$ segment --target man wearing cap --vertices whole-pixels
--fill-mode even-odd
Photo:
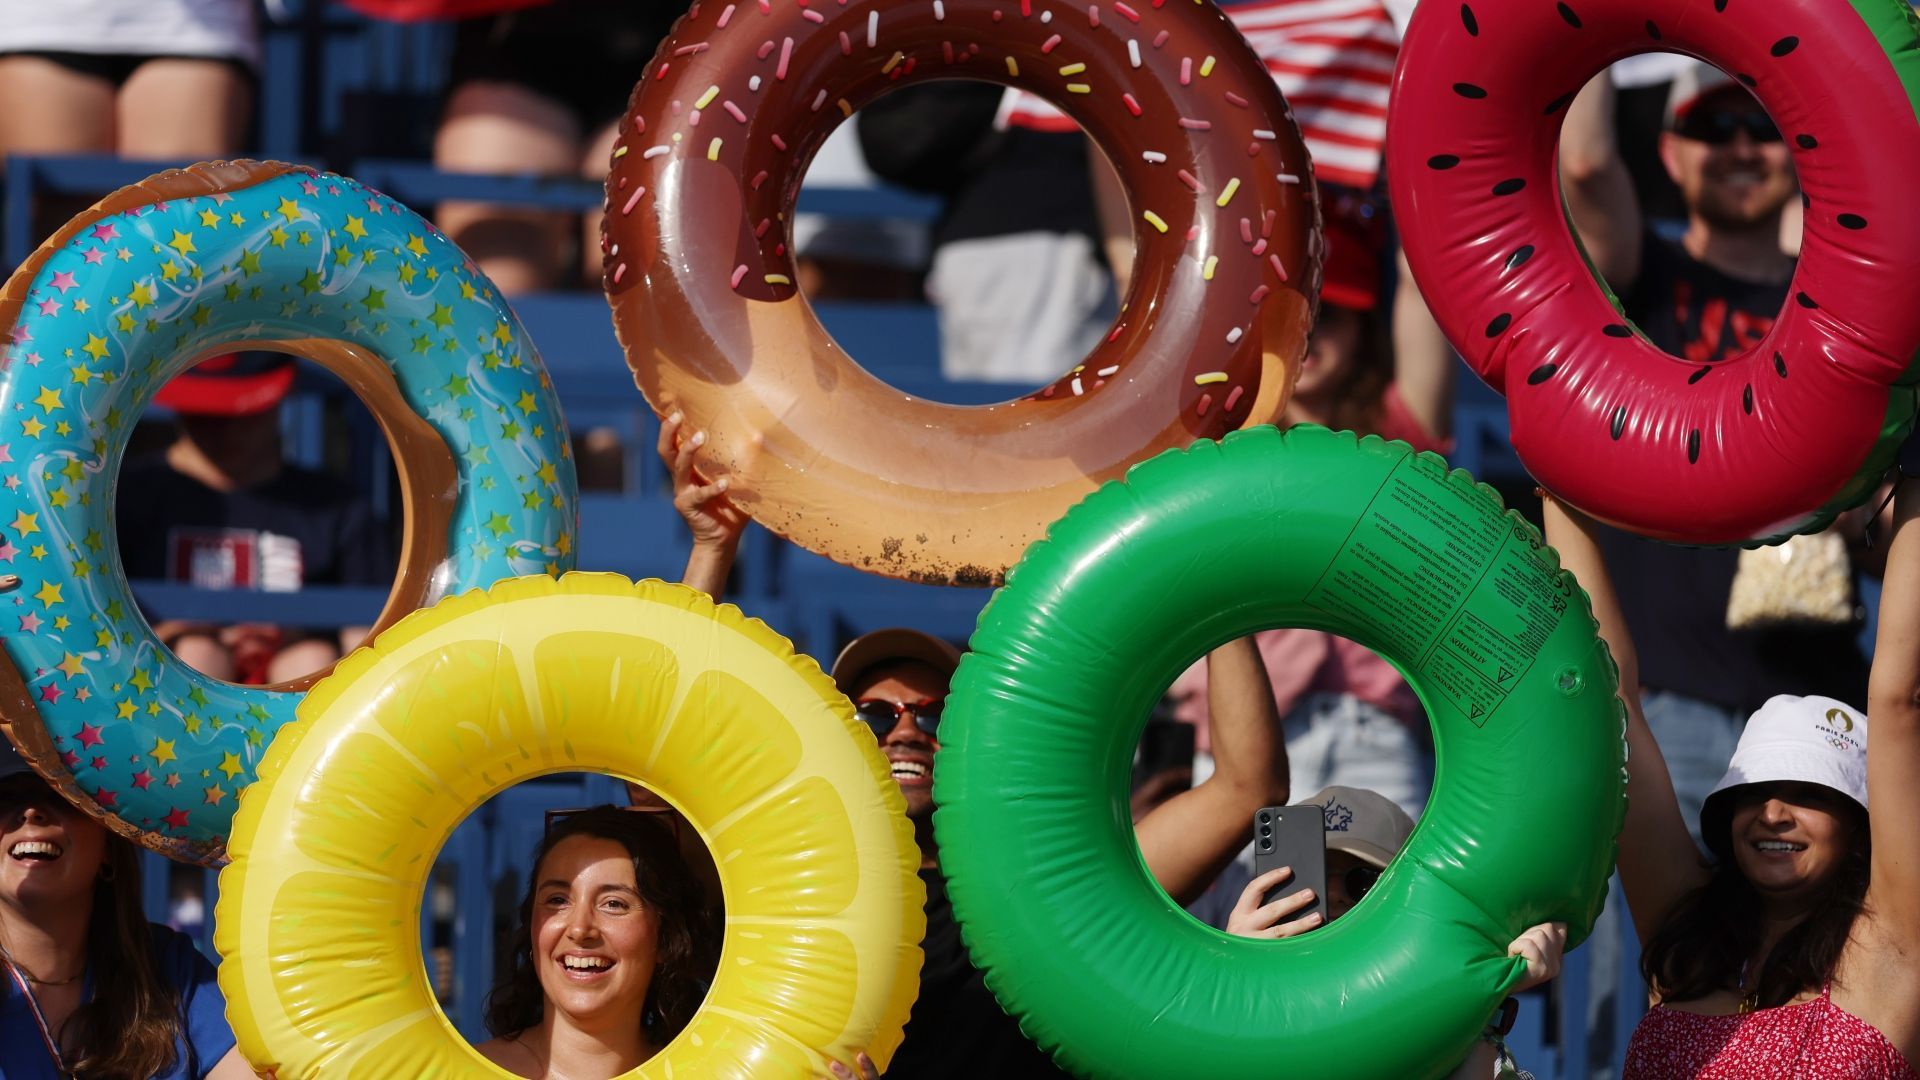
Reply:
[[[161,455],[127,461],[119,480],[117,507],[124,563],[130,578],[181,582],[201,588],[285,592],[316,584],[387,586],[393,577],[393,542],[365,498],[332,475],[287,465],[283,459],[279,409],[297,374],[291,357],[253,353],[211,358],[163,386],[156,399],[178,415],[178,434]],[[213,677],[240,682],[279,682],[324,668],[365,635],[365,626],[321,634],[256,625],[225,629],[168,621],[158,627],[162,640],[190,665]]]
[[[888,1076],[905,1078],[1067,1076],[1020,1032],[1016,1022],[1003,1012],[968,957],[954,920],[932,825],[932,788],[940,715],[961,651],[944,641],[908,628],[871,631],[846,645],[829,674],[876,737],[902,793],[921,854],[921,876],[927,890],[927,928],[919,994]],[[1178,793],[1140,818],[1135,827],[1144,860],[1158,882],[1177,901],[1195,898],[1249,840],[1254,812],[1285,795],[1287,766],[1270,687],[1250,638],[1225,644],[1209,656],[1213,774],[1196,788]],[[698,432],[681,441],[678,413],[664,421],[658,449],[674,474],[676,503],[695,537],[683,583],[720,597],[746,517],[725,498],[726,480],[702,485],[693,464],[703,439]]]

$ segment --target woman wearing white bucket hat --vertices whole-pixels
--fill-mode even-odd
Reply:
[[[1888,555],[1869,700],[1874,732],[1869,747],[1867,715],[1833,698],[1775,696],[1750,718],[1728,770],[1700,810],[1701,833],[1714,858],[1703,862],[1685,827],[1665,764],[1639,707],[1636,655],[1587,519],[1550,498],[1545,501],[1546,537],[1585,587],[1620,672],[1620,692],[1629,718],[1628,813],[1620,840],[1619,868],[1654,1005],[1632,1036],[1624,1078],[1913,1080],[1920,1055],[1920,945],[1920,521],[1920,493],[1908,492],[1899,500]]]

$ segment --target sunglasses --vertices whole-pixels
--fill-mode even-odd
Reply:
[[[883,741],[905,715],[912,714],[916,729],[929,736],[936,736],[944,707],[943,701],[925,701],[915,704],[905,704],[879,699],[864,699],[855,705],[856,716],[872,730],[877,740]]]
[[[1348,869],[1343,876],[1343,882],[1350,898],[1357,904],[1378,881],[1384,872],[1380,869],[1370,866],[1358,866]]]
[[[1737,133],[1743,131],[1756,143],[1769,143],[1781,141],[1783,136],[1771,117],[1762,112],[1709,109],[1697,109],[1691,112],[1674,127],[1674,134],[1715,147],[1732,142]]]
[[[681,815],[672,808],[664,806],[640,806],[630,805],[614,808],[622,812],[656,815],[656,819],[669,830],[677,845],[681,839]],[[556,824],[571,816],[603,807],[578,807],[562,809],[550,809],[545,812],[543,838],[550,837]]]

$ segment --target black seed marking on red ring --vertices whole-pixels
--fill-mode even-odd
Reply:
[[[1617,441],[1621,438],[1627,418],[1627,411],[1625,405],[1616,407],[1613,413],[1610,426],[1611,438]]]
[[[1818,141],[1816,137],[1810,134],[1800,134],[1795,137],[1796,144],[1803,149],[1812,150],[1818,146]]]
[[[1460,15],[1464,27],[1471,36],[1478,37],[1479,29],[1476,17],[1468,4],[1462,3],[1460,9]]]
[[[1753,392],[1751,383],[1744,386],[1742,403],[1744,413],[1751,416],[1754,407]]]
[[[1688,459],[1690,464],[1696,464],[1699,458],[1701,439],[1700,429],[1694,429],[1689,432],[1688,439]]]
[[[1526,263],[1532,256],[1535,250],[1534,245],[1523,245],[1512,253],[1507,260],[1505,266],[1506,270],[1511,271]]]
[[[1485,331],[1485,335],[1490,338],[1498,336],[1510,325],[1512,318],[1511,313],[1501,313],[1489,322]]]
[[[1775,42],[1770,51],[1772,56],[1776,58],[1785,57],[1796,49],[1799,43],[1797,36],[1788,35]]]
[[[1651,20],[1647,20],[1645,24],[1645,29],[1648,35],[1655,40],[1662,40],[1662,35],[1657,25]]]
[[[1787,370],[1786,363],[1782,354],[1776,351],[1773,355],[1773,366],[1779,376],[1783,379],[1787,377]]]
[[[1852,230],[1864,229],[1867,224],[1866,219],[1858,214],[1848,213],[1841,213],[1836,220],[1842,227]]]
[[[1728,0],[1714,0],[1714,8],[1716,12],[1724,13],[1728,4]]]
[[[1757,79],[1752,75],[1742,72],[1737,72],[1735,78],[1749,88],[1757,87]]]
[[[1607,336],[1615,338],[1629,338],[1633,336],[1632,328],[1625,324],[1610,324],[1602,328],[1602,332]]]
[[[1706,365],[1699,368],[1690,375],[1687,380],[1688,385],[1692,385],[1696,384],[1708,374],[1712,369],[1711,365]]]
[[[1563,1],[1556,5],[1561,18],[1571,26],[1577,29],[1582,27],[1581,20],[1575,11]]]
[[[1515,194],[1525,187],[1526,181],[1521,178],[1510,178],[1500,182],[1491,189],[1493,196],[1505,196]]]
[[[1577,92],[1569,92],[1555,99],[1548,104],[1543,111],[1543,115],[1552,115],[1567,107],[1575,97]]]
[[[1483,99],[1488,96],[1485,89],[1474,84],[1463,82],[1452,84],[1454,92],[1464,98],[1476,100]]]
[[[1818,305],[1805,291],[1800,291],[1795,294],[1796,301],[1802,308],[1813,309],[1817,309]]]
[[[1538,385],[1550,378],[1556,373],[1557,367],[1556,363],[1549,362],[1540,365],[1530,372],[1527,378],[1528,385]]]
[[[1803,208],[1811,208],[1811,200],[1809,195],[1803,191],[1802,196]]]
[[[1428,158],[1427,165],[1431,168],[1437,170],[1449,170],[1459,164],[1461,159],[1457,155],[1441,154]]]

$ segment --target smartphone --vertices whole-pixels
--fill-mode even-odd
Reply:
[[[1314,894],[1313,903],[1279,921],[1292,922],[1318,911],[1324,921],[1327,913],[1326,892],[1325,826],[1322,808],[1315,805],[1275,806],[1263,808],[1255,814],[1253,873],[1256,878],[1278,867],[1292,867],[1292,876],[1263,898],[1263,905],[1310,887]]]

